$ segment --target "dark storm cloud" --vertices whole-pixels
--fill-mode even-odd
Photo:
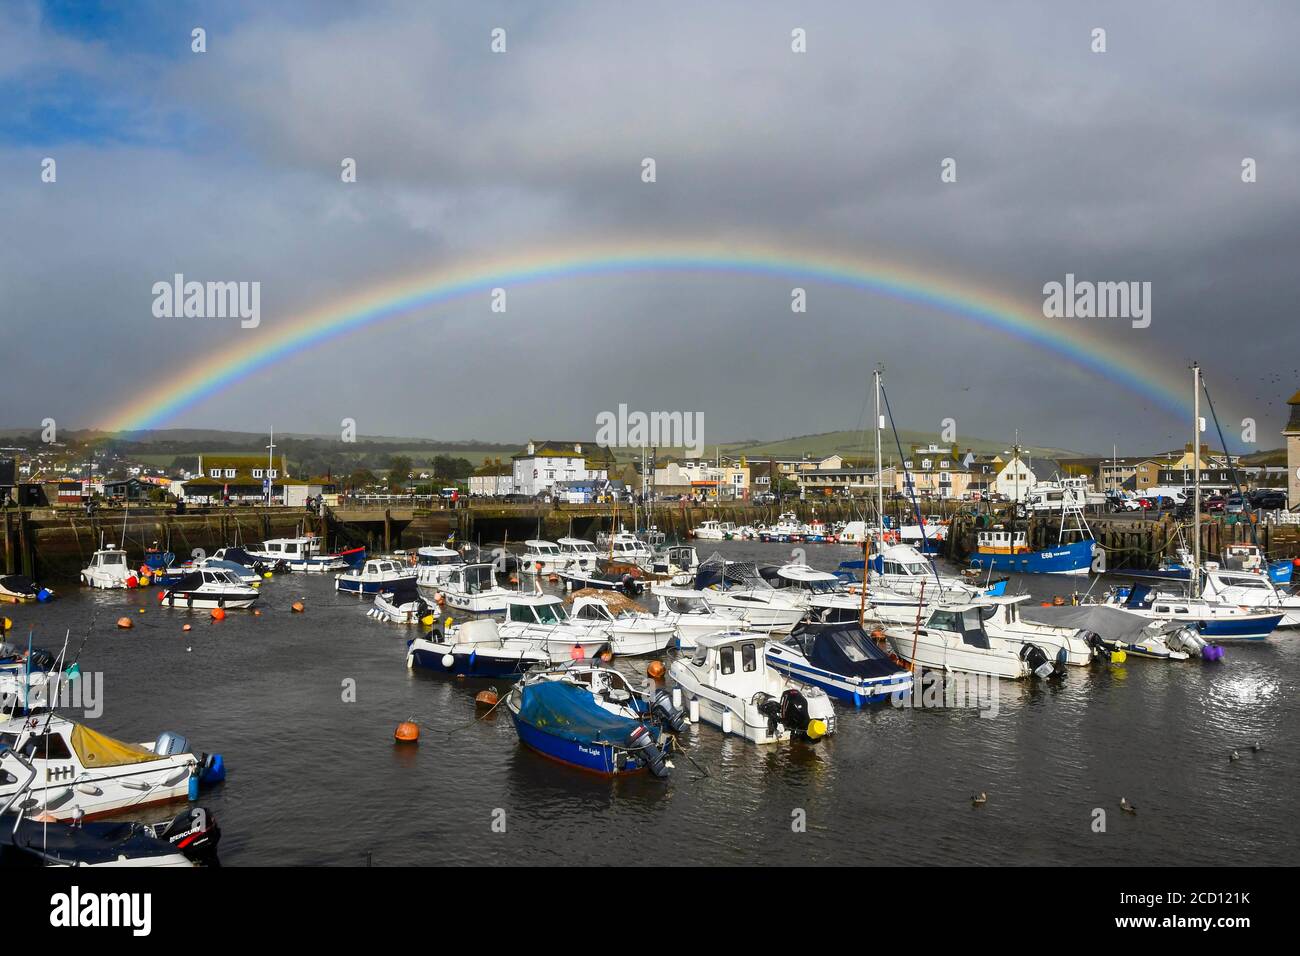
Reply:
[[[629,237],[725,237],[877,256],[1004,291],[1036,309],[1044,283],[1064,276],[1153,282],[1154,325],[1139,332],[1116,320],[1102,333],[1154,366],[1204,362],[1227,417],[1257,416],[1263,445],[1276,444],[1283,399],[1299,386],[1293,325],[1298,220],[1296,66],[1290,47],[1300,15],[1284,4],[1196,5],[914,4],[891,10],[852,4],[591,4],[229,6],[210,19],[202,8],[157,7],[145,35],[122,23],[79,29],[24,3],[6,9],[0,76],[17,91],[22,121],[0,129],[0,208],[4,208],[3,319],[12,361],[0,424],[24,424],[51,415],[77,426],[243,331],[234,326],[151,319],[149,286],[179,270],[195,278],[261,280],[265,333],[286,316],[409,271],[478,256]],[[306,354],[192,410],[178,425],[260,428],[273,406],[277,428],[328,431],[346,414],[366,431],[500,439],[590,431],[597,411],[618,406],[705,411],[706,441],[826,431],[858,425],[869,367],[884,360],[902,422],[923,429],[953,415],[963,433],[1086,448],[1161,446],[1182,440],[1187,424],[1051,355],[932,310],[809,283],[810,314],[791,315],[788,281],[727,276],[666,276],[559,283],[514,290],[504,317],[470,300]],[[189,54],[189,28],[210,21],[209,53]],[[59,183],[44,187],[36,176],[42,155],[59,158]],[[339,160],[357,158],[360,182],[339,183]],[[958,183],[940,184],[939,161],[957,158]],[[1259,183],[1240,182],[1242,157],[1259,160]],[[489,52],[489,30],[507,29],[508,53]],[[790,53],[791,28],[808,30],[808,53]],[[1107,53],[1089,52],[1091,28],[1107,29]],[[658,183],[639,182],[644,156],[658,161]]]

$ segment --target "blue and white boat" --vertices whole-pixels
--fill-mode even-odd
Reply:
[[[466,677],[496,678],[518,676],[535,666],[550,664],[551,659],[545,646],[534,641],[501,638],[495,620],[485,618],[467,621],[449,629],[446,635],[434,630],[428,636],[415,638],[408,643],[407,669],[423,669]]]
[[[1135,583],[1111,589],[1103,603],[1154,620],[1181,624],[1194,628],[1203,639],[1211,642],[1264,640],[1276,629],[1283,618],[1283,613],[1272,613],[1185,596],[1154,591],[1148,585]]]
[[[900,666],[855,623],[839,624],[802,624],[784,641],[767,643],[766,658],[771,667],[800,682],[821,688],[833,698],[852,702],[856,706],[888,700],[892,695],[901,695],[911,689],[913,680],[911,672]]]
[[[894,544],[872,553],[870,557],[871,578],[869,588],[883,587],[897,594],[917,597],[924,583],[928,599],[935,599],[938,592],[953,598],[961,597],[998,596],[1004,594],[1008,581],[1007,577],[993,578],[989,576],[982,582],[976,577],[970,578],[939,574],[930,558],[910,544]],[[861,580],[864,564],[862,560],[840,562],[836,575],[851,582]]]
[[[285,561],[292,571],[316,573],[344,571],[361,566],[365,559],[365,547],[359,547],[332,554],[324,553],[322,539],[308,535],[303,537],[271,539],[244,549],[254,559],[269,562]]]
[[[391,590],[399,581],[416,579],[417,568],[391,559],[372,559],[366,561],[360,570],[353,570],[335,575],[336,591],[361,595],[376,594],[386,590]]]
[[[670,772],[671,737],[661,730],[640,720],[615,714],[600,705],[589,690],[577,683],[538,678],[521,681],[512,690],[505,701],[522,744],[547,757],[577,768],[606,776],[623,776],[648,770],[656,777],[665,778]]]

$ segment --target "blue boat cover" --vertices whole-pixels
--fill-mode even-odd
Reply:
[[[849,622],[833,624],[806,624],[794,631],[787,642],[802,649],[807,660],[816,667],[845,677],[870,678],[888,676],[903,671],[887,654],[872,641],[858,624]]]
[[[624,743],[632,731],[642,724],[638,721],[616,715],[600,707],[593,699],[589,691],[563,681],[541,680],[524,686],[519,717],[524,722],[548,734],[581,743]]]

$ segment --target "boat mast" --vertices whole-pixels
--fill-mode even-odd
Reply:
[[[1194,434],[1192,466],[1194,470],[1193,497],[1194,501],[1194,572],[1199,579],[1201,563],[1200,506],[1200,401],[1200,370],[1198,362],[1192,364],[1194,390]],[[1199,580],[1193,584],[1199,585]]]
[[[266,490],[266,504],[269,509],[271,503],[271,499],[272,485],[271,472],[273,468],[273,450],[275,446],[274,439],[273,425],[270,429],[270,444],[267,446],[268,450],[268,462],[265,480]]]

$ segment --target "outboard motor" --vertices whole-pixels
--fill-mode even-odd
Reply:
[[[1212,661],[1220,659],[1223,653],[1221,648],[1206,641],[1193,627],[1180,627],[1164,635],[1166,645],[1172,650],[1186,652],[1189,656],[1198,657]]]
[[[684,733],[688,727],[688,721],[687,716],[682,709],[673,706],[670,694],[663,689],[659,689],[654,693],[651,703],[650,714],[665,727],[675,733]]]
[[[1022,646],[1019,656],[1022,661],[1026,662],[1033,674],[1041,679],[1048,679],[1055,675],[1055,667],[1044,651],[1036,644],[1027,643]]]
[[[789,729],[793,734],[814,742],[819,740],[826,735],[827,729],[825,720],[811,718],[807,699],[798,690],[791,688],[783,692],[779,700],[764,694],[761,700],[756,698],[755,702],[760,712],[769,718],[769,732],[774,733],[777,722]]]
[[[1100,636],[1094,632],[1088,631],[1082,631],[1078,634],[1090,649],[1092,661],[1110,661],[1112,650]]]
[[[670,769],[661,748],[652,738],[650,731],[643,725],[638,725],[628,736],[625,746],[629,753],[638,757],[647,765],[653,775],[659,778],[665,778],[669,775]]]
[[[189,752],[189,745],[186,737],[171,731],[164,731],[158,737],[153,751],[160,756],[170,756]]]
[[[170,844],[191,860],[201,860],[214,858],[221,833],[215,815],[204,807],[193,807],[183,811],[170,821],[153,827],[155,837]]]

